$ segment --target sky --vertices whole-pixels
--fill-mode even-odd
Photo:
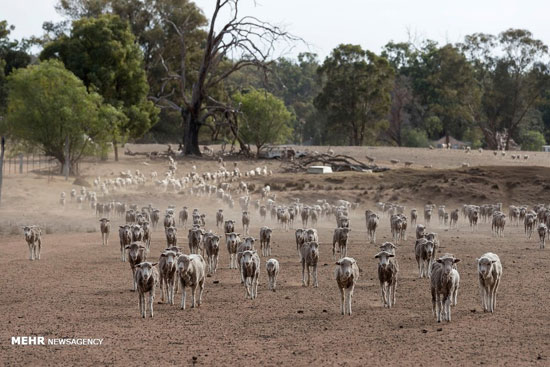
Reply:
[[[364,48],[378,53],[389,40],[397,41],[418,40],[428,38],[442,43],[462,41],[465,35],[477,32],[496,34],[509,28],[526,28],[545,43],[550,45],[550,28],[548,24],[548,15],[550,11],[550,1],[540,0],[464,0],[458,1],[438,0],[257,0],[241,0],[239,12],[243,15],[250,15],[283,27],[291,33],[303,39],[306,43],[298,43],[291,49],[282,46],[276,56],[295,56],[299,52],[305,51],[317,53],[321,59],[330,54],[331,50],[341,43],[359,44]],[[17,27],[11,36],[16,39],[42,34],[41,26],[44,21],[57,21],[62,20],[53,7],[58,0],[0,0],[0,20],[4,19]],[[210,19],[215,0],[195,0],[196,3]]]

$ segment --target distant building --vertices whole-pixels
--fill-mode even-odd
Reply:
[[[451,149],[462,149],[465,147],[470,145],[469,143],[463,142],[451,136],[449,136],[449,144]],[[442,148],[446,146],[446,138],[445,136],[440,139],[434,142],[434,145],[438,148]]]
[[[545,152],[550,152],[550,145],[543,145],[542,147],[542,151]]]

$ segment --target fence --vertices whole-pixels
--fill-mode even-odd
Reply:
[[[30,172],[37,170],[42,173],[47,174],[51,176],[59,171],[59,164],[55,158],[40,154],[34,154],[21,154],[11,157],[4,157],[2,172],[3,176],[27,174]]]

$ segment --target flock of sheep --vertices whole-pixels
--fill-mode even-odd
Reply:
[[[297,199],[285,204],[278,202],[267,184],[255,194],[250,192],[244,178],[253,175],[271,175],[264,167],[241,174],[236,166],[231,172],[221,167],[218,172],[198,174],[194,166],[192,173],[176,180],[177,165],[171,160],[165,179],[178,181],[190,196],[207,197],[231,208],[236,205],[232,195],[240,195],[237,201],[241,210],[242,234],[236,232],[237,220],[224,218],[224,209],[219,209],[215,214],[217,230],[223,230],[222,236],[206,229],[206,214],[195,209],[191,212],[184,206],[178,213],[173,205],[162,211],[151,204],[140,207],[136,204],[127,204],[110,199],[108,193],[129,186],[146,184],[145,176],[138,171],[135,175],[125,171],[118,179],[101,181],[98,177],[93,184],[103,193],[104,202],[99,202],[96,193],[84,188],[71,191],[71,199],[80,207],[87,202],[99,218],[103,246],[108,244],[112,220],[126,220],[124,224],[119,225],[120,261],[129,263],[132,274],[132,289],[138,293],[140,314],[144,318],[148,312],[153,318],[153,305],[156,289],[160,284],[161,301],[173,305],[176,292],[181,291],[181,308],[186,309],[186,289],[191,288],[191,309],[201,305],[206,278],[216,274],[221,243],[223,239],[229,255],[229,269],[238,269],[240,281],[244,286],[247,298],[256,299],[261,265],[260,256],[264,257],[269,290],[276,291],[278,276],[281,270],[278,259],[272,257],[272,239],[276,231],[268,226],[261,227],[259,235],[260,253],[255,249],[256,239],[249,234],[249,226],[255,212],[263,223],[268,220],[281,231],[289,231],[299,219],[304,228],[295,229],[297,257],[302,267],[302,285],[318,287],[318,265],[321,246],[316,226],[319,220],[335,221],[332,243],[332,254],[336,264],[335,279],[341,295],[341,313],[351,315],[353,292],[360,275],[358,263],[354,258],[347,256],[351,229],[350,212],[358,209],[358,204],[339,199],[330,204],[326,199],[306,204]],[[406,206],[381,202],[365,212],[367,235],[366,241],[376,244],[376,233],[382,217],[388,217],[393,241],[383,243],[376,255],[383,307],[391,308],[395,304],[399,267],[397,253],[398,244],[405,241],[408,225],[415,227],[414,251],[420,278],[429,278],[433,313],[437,320],[451,321],[451,306],[457,304],[460,277],[457,264],[461,260],[450,253],[438,254],[439,240],[437,233],[426,231],[436,210],[440,225],[456,227],[461,213],[474,232],[480,221],[491,222],[494,235],[503,236],[507,217],[516,226],[523,220],[526,234],[530,238],[536,224],[542,250],[550,224],[550,210],[540,203],[530,209],[526,206],[510,206],[508,216],[502,212],[502,204],[466,205],[449,213],[444,206],[426,205],[424,209],[424,224],[418,224],[418,210],[410,210],[410,219],[404,214]],[[497,293],[503,270],[498,255],[488,252],[476,260],[483,310],[494,313]],[[41,231],[38,226],[28,226],[23,229],[29,248],[31,260],[40,259]],[[157,257],[152,257],[150,246],[153,232],[162,222],[166,243],[165,249]],[[178,228],[187,228],[188,254],[178,243]],[[65,196],[63,192],[60,203],[65,206]]]

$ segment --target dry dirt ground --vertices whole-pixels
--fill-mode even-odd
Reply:
[[[0,265],[3,275],[0,285],[0,363],[7,365],[126,365],[149,362],[155,365],[400,365],[451,365],[546,366],[550,364],[550,309],[548,305],[550,250],[539,250],[538,238],[526,239],[521,226],[507,225],[504,239],[492,237],[489,224],[482,223],[473,234],[461,216],[458,229],[449,230],[434,219],[429,229],[439,233],[443,251],[453,253],[462,260],[458,265],[461,281],[457,306],[452,309],[453,322],[438,324],[432,314],[428,280],[419,278],[413,251],[413,230],[397,250],[401,271],[397,289],[397,304],[391,310],[382,307],[374,256],[380,243],[390,239],[388,217],[382,218],[376,246],[367,242],[363,214],[376,200],[400,202],[411,208],[429,202],[448,204],[448,211],[464,203],[524,203],[549,203],[550,173],[547,163],[528,160],[520,166],[508,166],[509,161],[494,161],[491,151],[476,167],[464,169],[396,169],[380,175],[340,173],[329,176],[280,174],[280,162],[239,161],[241,169],[265,164],[275,172],[271,178],[246,180],[258,187],[268,180],[281,202],[300,196],[305,203],[321,198],[331,201],[342,198],[360,202],[360,208],[352,214],[352,236],[348,255],[356,258],[362,273],[354,294],[352,317],[340,315],[331,246],[334,218],[322,219],[318,225],[321,244],[318,288],[301,287],[301,269],[296,251],[293,231],[284,232],[268,219],[266,224],[275,228],[273,255],[282,264],[276,293],[268,291],[263,257],[257,300],[245,300],[245,292],[236,270],[229,270],[227,253],[222,245],[219,273],[207,280],[201,308],[182,310],[176,305],[159,304],[161,294],[157,289],[154,318],[140,319],[137,296],[132,290],[130,265],[119,260],[118,234],[113,233],[108,246],[102,246],[96,218],[90,209],[79,210],[73,203],[61,209],[57,203],[60,191],[69,192],[72,186],[57,176],[50,184],[42,174],[5,177],[0,222]],[[207,229],[215,230],[215,211],[223,205],[214,200],[169,193],[158,193],[151,185],[136,192],[117,194],[115,199],[163,208],[170,204],[198,208],[207,215]],[[475,259],[489,251],[499,254],[505,270],[494,314],[484,314],[480,303]],[[84,175],[108,177],[124,169],[163,172],[167,163],[126,156],[120,163],[86,163],[82,170]],[[104,338],[102,346],[11,346],[11,336],[37,335],[49,338]],[[42,259],[32,263],[19,226],[39,222],[44,229]],[[451,159],[427,150],[418,150],[419,161],[429,159],[435,167],[456,167]],[[218,165],[210,160],[180,161],[179,170],[188,173],[194,163],[199,171],[214,170]],[[149,259],[156,261],[165,244],[163,232],[157,229],[154,233]],[[254,211],[250,233],[257,238],[262,222]],[[187,249],[186,229],[179,228],[178,243]],[[225,217],[240,220],[240,212],[225,208]],[[388,159],[413,153],[388,149]],[[366,150],[346,148],[360,158]]]

